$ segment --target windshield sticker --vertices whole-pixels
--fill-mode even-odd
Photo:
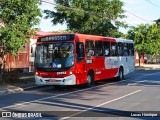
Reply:
[[[61,68],[61,64],[59,64],[58,63],[57,68]]]
[[[57,62],[53,62],[52,64],[52,68],[57,68],[58,63]]]

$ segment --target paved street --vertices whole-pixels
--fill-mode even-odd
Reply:
[[[134,119],[160,119],[160,118],[155,116],[160,116],[160,94],[159,96],[160,90],[160,70],[139,70],[126,76],[125,80],[122,81],[108,80],[98,82],[94,87],[90,88],[86,88],[82,86],[77,86],[65,87],[61,89],[57,90],[50,86],[27,90],[20,93],[11,94],[0,96],[0,107],[1,111],[6,111],[18,113],[21,113],[25,115],[32,112],[37,113],[41,113],[42,119],[74,119],[80,119],[80,120],[84,119],[83,117],[88,120],[111,119],[121,119],[119,120],[127,119],[125,120]],[[12,116],[16,117],[16,114],[12,114]],[[13,119],[11,118],[5,118],[8,119]]]

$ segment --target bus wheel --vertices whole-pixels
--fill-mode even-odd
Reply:
[[[92,73],[90,73],[92,72],[88,73],[87,77],[87,81],[86,85],[87,87],[91,87],[93,85],[94,81],[94,77]]]
[[[123,80],[124,78],[123,68],[121,67],[120,66],[119,71],[118,80]]]

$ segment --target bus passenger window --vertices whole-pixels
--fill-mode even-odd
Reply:
[[[134,56],[134,50],[133,43],[129,43],[129,54],[130,56]]]
[[[96,41],[95,44],[95,55],[98,56],[103,56],[103,50],[102,41]]]
[[[85,46],[87,58],[88,57],[94,56],[94,41],[90,40],[86,40]]]
[[[124,43],[120,42],[118,44],[118,54],[119,56],[123,56],[123,44]]]
[[[128,43],[124,43],[124,56],[128,56],[129,54],[129,52]]]
[[[105,41],[103,42],[104,54],[106,56],[110,56],[110,42]]]
[[[84,44],[81,42],[77,42],[76,45],[76,57],[78,62],[84,59]]]
[[[113,56],[117,56],[117,44],[113,42],[112,44],[111,42],[111,55]]]

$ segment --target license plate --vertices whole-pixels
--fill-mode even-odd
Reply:
[[[49,82],[56,82],[56,80],[49,80]]]

